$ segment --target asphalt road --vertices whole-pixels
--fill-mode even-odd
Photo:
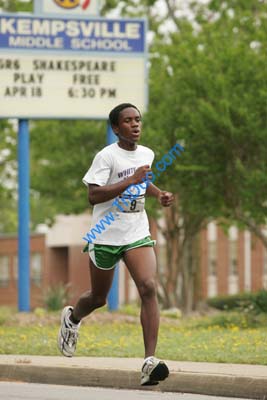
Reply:
[[[141,391],[110,389],[85,387],[39,384],[8,382],[0,382],[0,396],[1,400],[97,400],[162,400],[242,400],[236,398],[218,397],[202,395],[171,393],[162,393],[158,391],[139,390]]]

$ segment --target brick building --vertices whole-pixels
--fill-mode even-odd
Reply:
[[[267,288],[267,252],[260,240],[247,231],[240,231],[234,226],[230,228],[227,235],[212,221],[202,233],[201,238],[201,292],[203,298],[212,297],[217,295],[232,294],[245,291],[256,291],[263,288]]]
[[[80,294],[90,288],[90,277],[88,265],[88,254],[81,252],[85,244],[81,237],[87,232],[90,225],[90,215],[88,214],[75,216],[58,216],[55,223],[52,228],[47,229],[42,233],[32,234],[30,240],[30,300],[31,308],[42,306],[45,293],[49,287],[55,287],[60,284],[69,285],[71,296],[70,301],[73,302],[78,298]],[[18,241],[16,235],[0,235],[0,305],[4,305],[17,306],[18,300],[17,286],[18,280]],[[126,303],[136,299],[137,295],[134,284],[130,278],[128,271],[124,268],[120,268],[119,281],[119,297],[121,303]]]
[[[232,294],[244,291],[255,291],[267,286],[267,253],[261,242],[246,231],[239,232],[235,227],[231,227],[227,235],[212,221],[201,233],[200,276],[200,297],[203,299],[223,294]],[[82,236],[87,232],[90,221],[89,214],[76,216],[59,216],[54,226],[45,232],[33,234],[30,241],[31,307],[42,306],[45,292],[49,287],[55,286],[61,283],[70,285],[71,302],[75,301],[79,295],[90,287],[90,277],[88,267],[88,255],[82,253],[83,243]],[[0,236],[0,305],[8,305],[17,306],[18,259],[17,254],[18,243],[16,236]],[[119,272],[119,295],[120,303],[127,303],[137,298],[137,292],[126,268],[121,264]],[[164,240],[158,235],[157,253],[162,263],[164,251]],[[155,224],[151,223],[152,236],[156,238],[157,234]]]

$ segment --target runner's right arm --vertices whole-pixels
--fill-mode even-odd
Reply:
[[[131,176],[121,181],[114,184],[101,186],[94,184],[88,184],[88,199],[90,204],[93,205],[97,204],[102,203],[115,198],[122,193],[131,185],[135,185],[139,183],[142,183],[144,179],[146,179],[147,173],[151,171],[150,165],[145,165],[136,169],[135,173]]]

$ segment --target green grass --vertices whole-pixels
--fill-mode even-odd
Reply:
[[[213,317],[201,317],[182,320],[164,319],[161,324],[157,352],[158,357],[171,360],[234,363],[242,363],[267,365],[267,315],[262,315],[257,317],[253,317],[237,313],[221,313]],[[143,348],[142,333],[138,317],[136,318],[138,312],[131,308],[125,319],[122,311],[112,314],[99,312],[95,319],[88,318],[81,328],[77,352],[77,356],[120,357],[143,357]],[[56,344],[57,335],[59,324],[59,318],[58,314],[38,312],[33,323],[29,317],[26,322],[6,319],[0,327],[0,354],[55,355],[59,355]]]

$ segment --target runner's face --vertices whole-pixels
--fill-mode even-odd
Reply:
[[[126,108],[120,112],[118,122],[118,126],[113,127],[114,132],[118,135],[120,144],[124,144],[123,143],[136,146],[136,144],[139,140],[141,135],[141,128],[142,126],[141,117],[137,109],[130,107],[132,108]]]

